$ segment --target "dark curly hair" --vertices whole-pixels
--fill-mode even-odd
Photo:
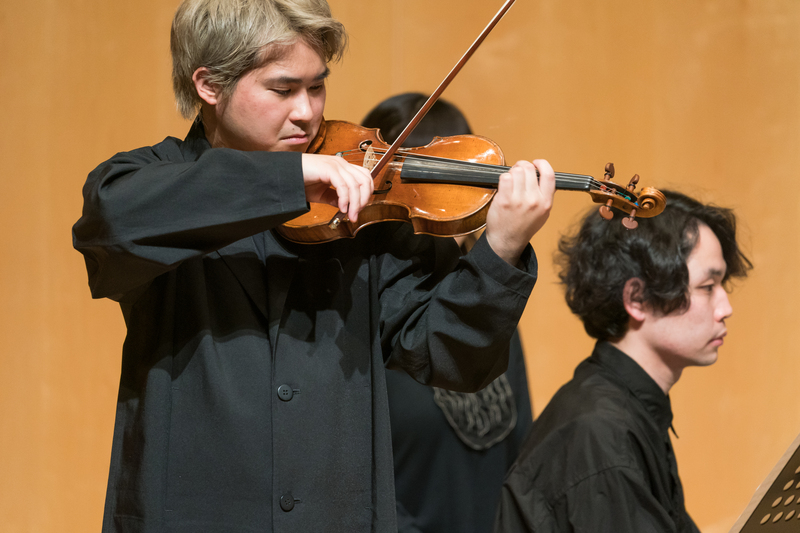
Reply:
[[[598,340],[613,340],[621,338],[627,331],[629,317],[623,305],[623,289],[628,279],[637,278],[643,280],[643,287],[636,297],[658,311],[665,314],[687,309],[689,304],[687,260],[697,241],[700,222],[706,224],[719,239],[727,268],[723,283],[727,285],[731,278],[744,278],[753,265],[739,248],[736,238],[736,219],[732,210],[709,204],[705,205],[683,194],[672,191],[662,191],[666,195],[667,205],[663,213],[653,218],[638,219],[639,225],[636,230],[627,230],[617,220],[611,221],[604,220],[595,208],[584,218],[576,235],[562,237],[555,260],[560,268],[559,276],[566,289],[566,301],[572,311],[581,319],[588,334]]]

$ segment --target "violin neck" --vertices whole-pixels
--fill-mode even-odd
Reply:
[[[496,188],[499,182],[499,176],[507,171],[511,167],[459,161],[446,161],[408,158],[404,161],[400,176],[402,180],[408,182],[453,184],[492,188]],[[593,188],[595,181],[592,176],[576,174],[555,172],[556,189],[566,190],[587,191]]]

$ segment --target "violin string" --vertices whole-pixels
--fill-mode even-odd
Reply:
[[[501,167],[491,170],[471,168],[467,165],[439,164],[429,164],[428,169],[432,171],[437,171],[440,175],[459,176],[470,175],[478,177],[484,177],[485,181],[491,184],[496,184],[500,174],[504,172]],[[572,187],[586,186],[593,190],[600,190],[606,187],[590,176],[585,177],[579,176],[571,176],[567,174],[556,173],[556,181],[564,186],[574,186]],[[398,162],[394,162],[387,165],[398,170],[402,168],[402,163]]]
[[[456,160],[423,154],[416,154],[399,152],[398,156],[408,159],[425,161],[429,168],[442,174],[459,175],[470,174],[476,176],[484,176],[488,178],[497,178],[501,174],[508,171],[511,167],[466,161]],[[557,181],[565,185],[579,186],[586,185],[593,190],[605,189],[609,192],[622,195],[619,191],[607,187],[591,176],[578,175],[566,173],[556,173]],[[348,162],[356,164],[363,161],[364,152],[358,148],[340,153]],[[396,168],[402,166],[402,162],[396,161],[388,164]],[[385,150],[374,150],[375,155],[380,155]]]
[[[428,169],[447,175],[456,176],[467,174],[489,178],[493,181],[509,167],[498,166],[493,169],[472,168],[467,161],[460,164],[452,163],[434,163],[428,164]],[[574,186],[587,185],[591,188],[597,190],[603,188],[603,185],[593,178],[589,176],[575,176],[567,174],[556,173],[557,181],[565,185],[572,185]],[[392,167],[398,169],[402,167],[402,163],[398,162],[388,164]]]

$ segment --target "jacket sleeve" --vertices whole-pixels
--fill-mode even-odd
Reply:
[[[639,471],[633,468],[615,467],[603,471],[572,487],[567,495],[568,514],[570,523],[576,532],[617,533],[665,533],[678,531],[675,523],[664,508],[653,496],[650,488]]]
[[[532,404],[528,384],[527,374],[524,354],[518,330],[512,336],[509,354],[509,364],[506,376],[514,393],[514,399],[517,410],[517,421],[513,431],[507,438],[506,444],[509,451],[507,458],[506,471],[510,468],[518,455],[533,424]]]
[[[93,298],[110,297],[117,300],[125,293],[176,267],[184,260],[216,250],[241,239],[272,228],[299,215],[307,209],[302,178],[301,153],[244,152],[222,148],[205,150],[196,160],[187,161],[177,139],[168,139],[158,145],[116,155],[91,172],[83,189],[84,203],[83,214],[73,228],[73,244],[85,257]]]
[[[454,240],[411,235],[412,239],[396,234],[389,241],[407,243],[407,248],[387,254],[382,258],[380,295],[381,303],[381,338],[388,367],[401,367],[419,382],[451,390],[470,392],[480,390],[506,370],[508,364],[509,344],[536,279],[537,265],[532,249],[529,245],[522,257],[523,268],[516,268],[497,256],[482,236],[468,254],[460,258]],[[402,224],[398,231],[412,232],[410,224]]]
[[[577,533],[677,533],[678,528],[667,512],[652,495],[651,491],[640,472],[630,467],[611,467],[579,481],[571,487],[556,501],[548,501],[517,473],[508,477],[504,486],[493,533],[557,533],[563,531],[573,531]]]

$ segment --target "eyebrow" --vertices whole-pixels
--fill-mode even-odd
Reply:
[[[266,80],[270,83],[283,84],[291,85],[292,84],[299,84],[303,83],[303,79],[294,77],[286,76],[278,76],[280,77],[273,78]],[[326,79],[330,74],[330,70],[327,66],[321,73],[314,77],[312,81],[321,81]]]
[[[706,273],[707,277],[716,278],[724,278],[725,276],[725,270],[716,269],[714,268],[710,268]]]

